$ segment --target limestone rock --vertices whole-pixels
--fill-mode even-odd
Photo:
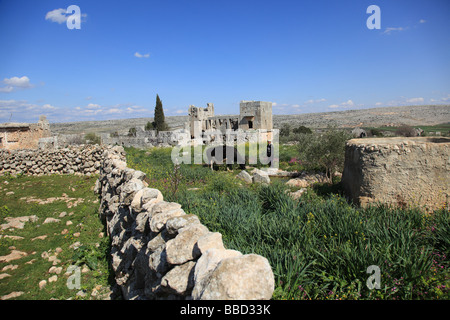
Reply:
[[[207,250],[212,248],[217,249],[225,249],[222,240],[222,234],[217,232],[209,232],[198,239],[196,246],[195,245],[194,250],[198,250],[198,254],[199,256],[207,251]]]
[[[186,214],[188,215],[176,216],[178,217],[173,217],[167,220],[166,225],[166,229],[169,234],[174,235],[172,234],[177,234],[179,230],[189,225],[194,224],[200,224],[200,222],[197,216],[192,214]]]
[[[169,240],[166,244],[167,261],[171,264],[174,265],[182,264],[190,260],[197,258],[199,254],[194,248],[199,238],[208,232],[208,229],[204,226],[200,224],[193,224],[181,229],[180,229],[178,234],[176,238]]]
[[[270,184],[270,179],[268,173],[262,170],[255,169],[253,173],[253,182],[256,183],[261,183]]]
[[[219,249],[211,248],[202,254],[202,256],[198,259],[195,267],[194,276],[195,286],[192,292],[192,296],[194,300],[199,299],[204,289],[205,283],[211,273],[217,266],[222,260],[239,256],[243,255],[238,251],[233,250]]]
[[[185,211],[180,208],[176,209],[165,211],[155,214],[153,214],[151,219],[149,223],[150,227],[151,232],[158,232],[164,227],[167,220],[171,218],[180,216],[185,215]]]
[[[274,290],[274,278],[272,270],[266,258],[253,254],[249,254],[243,256],[222,260],[209,277],[201,294],[199,299],[206,300],[246,300],[250,299],[259,300],[267,300],[271,298]]]
[[[194,269],[195,263],[194,261],[189,261],[181,265],[176,266],[168,272],[166,274],[161,280],[161,286],[165,287],[170,292],[181,295],[185,294],[193,288]]]
[[[244,170],[237,174],[236,177],[237,178],[247,183],[251,184],[253,182],[252,177],[247,171]]]

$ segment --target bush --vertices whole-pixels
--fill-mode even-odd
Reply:
[[[302,133],[306,134],[310,134],[312,133],[311,129],[308,128],[304,126],[300,126],[297,128],[295,128],[291,131],[295,134],[302,134]]]
[[[407,125],[399,127],[396,131],[397,136],[412,137],[416,136],[416,132],[414,128],[409,126],[405,126]]]
[[[299,141],[298,148],[300,160],[302,160],[307,169],[313,170],[318,168],[325,171],[326,175],[330,182],[331,182],[335,172],[338,171],[342,172],[345,158],[345,142],[351,138],[351,134],[343,130],[340,130],[334,127],[329,127],[324,134],[301,134]]]
[[[84,137],[85,143],[88,144],[101,144],[101,137],[97,135],[94,133],[87,133]]]

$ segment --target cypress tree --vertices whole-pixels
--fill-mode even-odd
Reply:
[[[154,128],[158,131],[156,132],[163,131],[168,130],[168,126],[165,122],[165,118],[162,103],[160,99],[158,93],[156,99],[156,104],[154,114]]]

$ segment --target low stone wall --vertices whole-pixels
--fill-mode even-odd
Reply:
[[[103,151],[108,147],[95,145],[81,145],[79,146],[72,146],[65,148],[49,150],[0,150],[0,175],[9,174],[43,175],[50,174],[83,174],[87,175],[99,173]]]
[[[450,176],[450,138],[417,137],[407,138],[388,138],[354,139],[347,141],[345,163],[342,180],[344,190],[353,201],[362,205],[377,202],[393,205],[406,206],[417,206],[432,210],[440,208],[448,204],[450,192],[449,186]]]
[[[145,176],[142,172],[127,168],[123,148],[118,146],[104,152],[100,175],[94,190],[101,196],[100,215],[107,227],[107,232],[112,242],[111,246],[112,264],[117,284],[121,287],[124,298],[131,299],[271,299],[274,288],[274,277],[270,266],[266,258],[253,254],[243,255],[237,251],[224,249],[221,233],[210,232],[195,215],[186,214],[178,203],[164,201],[161,192],[148,186],[144,180]]]

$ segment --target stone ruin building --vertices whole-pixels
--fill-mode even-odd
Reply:
[[[214,106],[212,103],[208,103],[206,108],[196,107],[192,105],[188,109],[189,120],[187,124],[187,128],[193,138],[196,132],[199,133],[207,132],[209,130],[219,130],[224,133],[227,130],[253,130],[251,129],[272,131],[273,124],[272,119],[272,102],[256,101],[243,101],[240,102],[240,115],[232,115],[214,116]]]
[[[19,149],[38,149],[38,143],[40,138],[45,138],[51,136],[50,126],[48,121],[45,116],[40,116],[38,123],[34,124],[24,123],[6,123],[0,124],[0,149],[14,150]]]

